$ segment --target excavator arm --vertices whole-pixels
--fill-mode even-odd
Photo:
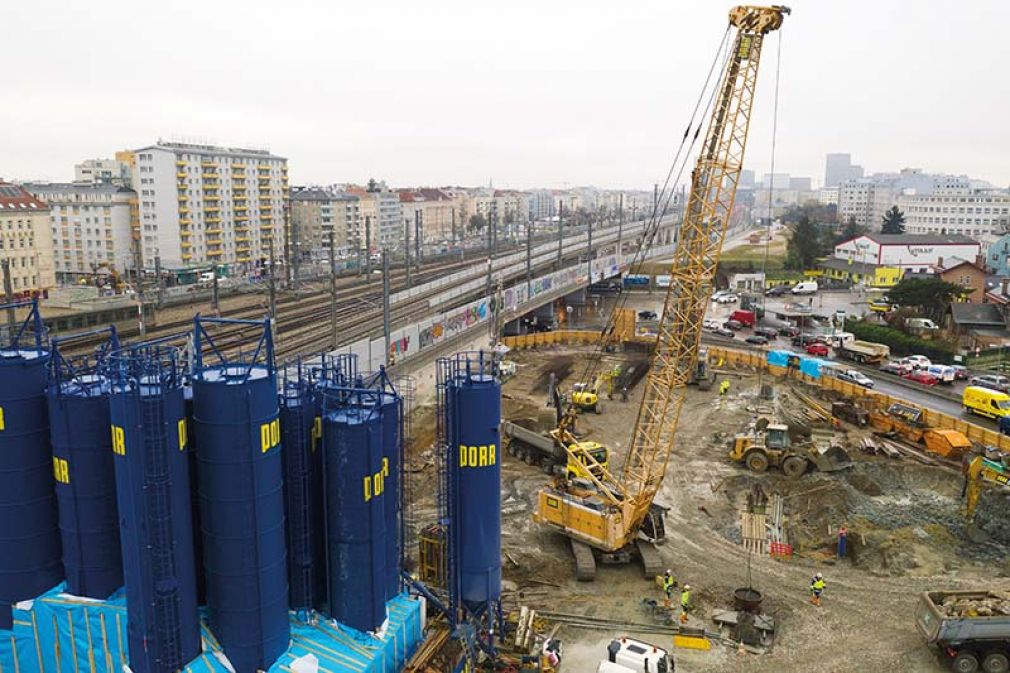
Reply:
[[[741,6],[730,11],[730,22],[738,29],[715,97],[713,111],[692,178],[691,190],[671,270],[671,279],[658,329],[658,336],[622,477],[626,489],[633,502],[633,513],[628,530],[632,533],[645,518],[664,477],[672,450],[687,385],[696,366],[705,311],[711,294],[716,267],[733,206],[743,162],[763,41],[768,33],[780,27],[788,8]]]

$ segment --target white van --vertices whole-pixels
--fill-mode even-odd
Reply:
[[[836,333],[823,335],[828,345],[835,349],[839,349],[842,345],[847,344],[855,340],[854,334],[847,332],[834,332]]]
[[[621,665],[605,661],[601,662],[596,670],[596,673],[635,673],[633,670]]]
[[[794,295],[813,294],[817,292],[819,288],[817,281],[804,281],[798,283],[792,287],[791,292]]]
[[[607,661],[602,663],[618,664],[618,669],[601,669],[615,673],[623,673],[628,670],[634,673],[674,673],[674,662],[665,649],[631,638],[623,637],[612,641],[607,648]]]

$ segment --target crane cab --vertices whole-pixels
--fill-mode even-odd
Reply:
[[[593,441],[582,441],[569,445],[570,452],[567,467],[567,476],[569,480],[581,478],[588,479],[590,471],[599,479],[603,479],[603,470],[609,470],[609,449],[600,443]]]

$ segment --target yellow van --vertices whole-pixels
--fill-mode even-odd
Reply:
[[[964,389],[963,396],[963,404],[965,411],[971,413],[992,418],[997,418],[1010,415],[1010,395],[1005,393],[978,386],[969,386]]]

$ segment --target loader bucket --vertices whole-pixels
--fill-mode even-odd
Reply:
[[[829,472],[836,471],[848,468],[852,466],[852,459],[845,449],[836,445],[830,447],[823,452],[814,451],[811,458],[818,470],[825,472]]]

